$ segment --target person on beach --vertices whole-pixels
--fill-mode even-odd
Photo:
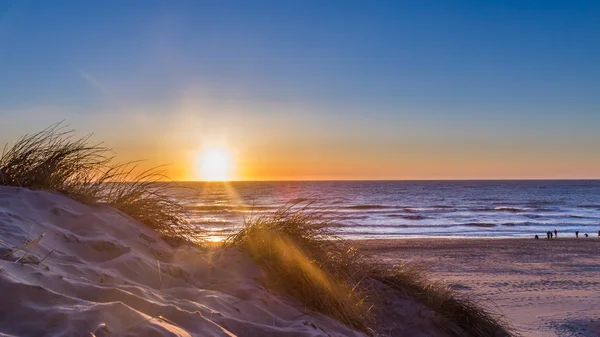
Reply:
[[[558,233],[556,229],[554,231],[554,237],[557,238],[558,237]]]
[[[588,238],[588,234],[586,232],[585,237]]]
[[[579,232],[580,231],[577,231],[575,232],[576,238],[578,238]]]
[[[537,235],[535,235],[535,240],[539,240],[539,236]],[[599,232],[599,237],[600,235],[600,230]]]
[[[550,239],[553,239],[554,235],[553,237],[553,233],[554,232],[550,231]]]

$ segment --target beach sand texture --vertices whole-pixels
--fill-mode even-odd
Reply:
[[[266,290],[261,284],[262,272],[250,258],[232,249],[201,251],[196,247],[189,245],[174,249],[158,238],[156,233],[110,207],[87,206],[55,193],[11,187],[0,187],[0,307],[0,336],[260,336],[365,336],[332,319],[306,310],[292,299],[284,299]],[[24,247],[32,252],[24,257],[24,251],[8,254],[11,250],[24,244],[28,240],[36,241],[41,236],[39,243]]]
[[[360,242],[367,250],[389,264],[408,263],[427,269],[433,278],[443,281],[459,292],[474,293],[492,308],[502,313],[524,336],[600,336],[600,241],[596,233],[587,238],[574,239],[574,233],[559,233],[559,238],[554,240],[514,239],[430,239],[366,240]]]

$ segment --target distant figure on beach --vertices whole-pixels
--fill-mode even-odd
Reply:
[[[550,231],[550,239],[553,239],[553,233],[554,232]]]
[[[535,235],[535,240],[539,240],[539,236],[537,235]],[[599,237],[600,235],[600,230],[599,232]]]
[[[600,237],[600,229],[598,232],[598,237]]]
[[[558,237],[558,233],[556,229],[554,231],[554,237],[557,238]]]
[[[588,234],[586,232],[585,237],[588,238]]]
[[[576,238],[578,238],[579,232],[580,231],[576,231],[575,234],[576,234]]]
[[[546,235],[547,233],[547,240],[550,240],[550,233],[552,232],[548,231],[547,231]]]

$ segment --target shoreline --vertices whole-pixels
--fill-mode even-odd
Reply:
[[[600,251],[600,241],[599,237],[579,238],[561,238],[559,232],[559,238],[551,240],[518,238],[502,239],[458,239],[437,238],[415,239],[377,239],[353,240],[368,253],[380,259],[382,263],[392,265],[410,264],[424,270],[430,278],[444,283],[460,294],[474,295],[488,305],[492,310],[501,314],[525,336],[600,336],[600,261],[597,256]]]
[[[535,242],[544,241],[548,241],[544,233],[538,235],[540,240],[536,240],[533,235],[525,237],[523,236],[499,236],[477,237],[455,236],[429,236],[407,237],[396,237],[374,238],[358,238],[354,237],[350,238],[345,238],[344,236],[340,236],[341,239],[360,244],[370,243],[372,245],[378,242],[382,244],[386,243],[393,244],[394,242],[415,241],[431,241],[435,242],[440,241],[463,241],[469,243],[491,241],[530,241]],[[564,234],[561,237],[559,231],[559,237],[551,239],[550,242],[559,241],[596,241],[600,242],[600,238],[597,233],[595,233],[587,238],[585,238],[584,233],[580,233],[580,237],[576,239],[574,233]]]
[[[402,237],[380,238],[351,238],[346,240],[359,243],[380,241],[382,242],[403,241],[407,240],[420,241],[463,241],[470,242],[474,241],[501,240],[532,241],[536,241],[533,236],[492,236],[484,237],[452,236],[422,236],[420,237]],[[587,238],[583,237],[585,233],[580,233],[580,237],[576,238],[571,232],[568,237],[562,236],[550,240],[553,241],[582,241],[586,240],[590,241],[595,240],[600,242],[600,238],[597,233],[591,235]],[[545,236],[538,234],[539,238],[537,241],[547,241]]]

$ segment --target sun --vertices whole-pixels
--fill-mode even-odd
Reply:
[[[202,180],[207,181],[227,181],[231,179],[232,163],[231,156],[229,152],[222,148],[215,148],[207,148],[197,156],[197,173]]]

